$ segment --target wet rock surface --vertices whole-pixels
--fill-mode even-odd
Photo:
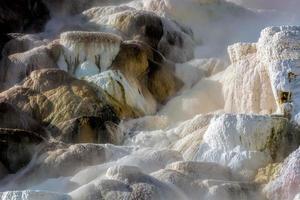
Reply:
[[[16,86],[7,91],[1,93],[1,99],[3,112],[3,116],[7,122],[3,121],[2,128],[18,128],[41,132],[43,125],[45,128],[49,127],[49,131],[50,136],[55,137],[65,135],[65,141],[71,142],[83,142],[85,137],[94,142],[98,142],[98,137],[110,138],[107,134],[105,137],[105,122],[118,123],[118,118],[111,107],[104,101],[88,83],[73,78],[65,72],[61,70],[51,70],[47,69],[45,70],[35,71],[24,81],[23,86]],[[81,117],[95,117],[100,120],[98,125],[87,124],[86,129],[98,129],[98,131],[92,130],[80,130],[84,128],[84,119],[82,123],[76,123],[76,119]],[[12,115],[12,111],[18,115],[20,120],[22,120],[23,126],[17,121],[10,121],[8,117]],[[70,125],[62,126],[58,125],[65,122]],[[69,119],[74,121],[67,122]],[[8,105],[16,105],[14,107]],[[102,133],[99,129],[103,130]]]
[[[263,22],[251,24],[258,19],[276,20],[289,13],[275,17],[276,11],[250,10],[226,1],[217,0],[181,1],[166,0],[102,1],[64,0],[22,1],[14,0],[0,4],[0,24],[4,29],[0,36],[0,194],[0,199],[30,200],[41,199],[83,200],[112,199],[179,200],[186,199],[233,200],[253,199],[262,200],[297,200],[299,196],[299,149],[300,140],[298,91],[300,28],[296,26],[271,27],[263,29],[256,43],[237,43],[228,47],[228,54],[219,55],[229,43],[241,41],[266,26]]]

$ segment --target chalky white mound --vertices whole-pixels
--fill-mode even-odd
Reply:
[[[265,193],[266,191],[268,199],[277,200],[282,199],[291,200],[299,198],[299,197],[300,196],[296,194],[300,191],[300,148],[299,148],[291,154],[286,159],[283,164],[279,177],[278,177],[273,181],[268,184],[265,188]]]

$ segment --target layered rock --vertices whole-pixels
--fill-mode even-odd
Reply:
[[[141,116],[147,114],[154,114],[157,109],[157,103],[164,103],[182,87],[181,81],[176,77],[174,65],[166,60],[160,53],[152,49],[147,44],[136,41],[122,41],[118,36],[107,33],[79,32],[67,32],[62,34],[60,43],[64,46],[64,50],[58,61],[59,67],[80,78],[83,78],[89,82],[94,83],[95,86],[105,91],[109,102],[111,102],[122,117],[132,117]],[[115,69],[112,71],[108,70]]]
[[[56,60],[58,60],[58,56],[60,55],[61,49],[60,45],[55,41],[49,44],[34,48],[28,51],[21,53],[17,53],[4,57],[1,62],[0,67],[0,80],[1,84],[0,91],[6,90],[7,89],[20,82],[24,79],[33,71],[38,69],[53,68],[58,68],[57,63],[56,65]]]
[[[2,102],[1,104],[0,102],[0,110],[1,114],[0,119],[0,128],[15,129],[23,130],[38,133],[44,137],[48,137],[46,131],[38,122],[28,115],[20,111],[17,107],[12,105],[12,104]]]
[[[279,112],[287,116],[293,117],[296,122],[298,119],[297,115],[299,111],[299,107],[297,102],[298,94],[297,85],[298,87],[298,78],[299,68],[298,64],[299,60],[299,52],[297,49],[300,43],[300,31],[299,27],[272,27],[266,29],[262,31],[260,39],[258,43],[259,49],[259,53],[262,63],[268,67],[269,72],[273,91],[276,101]]]
[[[287,137],[288,131],[288,121],[283,118],[273,118],[266,116],[244,115],[239,115],[225,114],[212,119],[208,128],[203,137],[203,140],[195,159],[204,161],[217,162],[224,165],[229,166],[233,169],[238,172],[246,178],[250,179],[254,178],[257,170],[271,162],[272,160],[276,160],[278,154],[280,159],[281,153],[284,149],[280,148],[283,144],[288,145],[284,143],[284,138]]]
[[[17,53],[21,53],[29,50],[39,46],[46,45],[48,41],[47,39],[43,39],[39,34],[9,34],[10,38],[11,37],[13,38],[8,42],[5,45],[2,51],[2,56],[8,56]]]
[[[111,0],[113,1],[107,0],[102,1],[92,0],[87,0],[89,1],[81,0],[75,0],[77,1],[69,0],[65,0],[61,1],[57,0],[43,0],[43,1],[50,11],[52,15],[53,16],[57,17],[58,16],[65,16],[74,15],[94,6],[98,6],[113,5],[123,3],[125,2],[122,0]]]
[[[294,198],[296,199],[297,194],[300,190],[300,166],[299,168],[300,162],[299,158],[300,154],[300,149],[298,149],[295,151],[287,157],[283,163],[278,177],[274,180],[269,183],[264,189],[266,194],[269,199],[275,199],[273,200],[282,199],[293,200]]]
[[[123,134],[119,132],[116,126],[117,126],[114,122],[118,122],[119,120],[118,116],[114,112],[109,106],[104,107],[100,116],[94,117],[95,116],[89,117],[82,117],[74,118],[70,120],[59,123],[56,127],[52,127],[51,132],[55,132],[55,135],[57,135],[57,139],[66,143],[104,143],[121,144],[123,140]]]
[[[189,162],[177,162],[169,165],[164,169],[154,173],[152,175],[162,181],[173,184],[182,190],[187,195],[189,199],[198,199],[200,196],[209,199],[232,199],[251,198],[253,197],[261,199],[261,197],[258,193],[259,189],[258,185],[253,184],[244,182],[239,182],[236,178],[232,173],[229,168],[213,163]]]
[[[126,78],[120,71],[110,70],[100,74],[85,78],[86,81],[93,83],[100,88],[105,91],[107,95],[109,100],[114,106],[123,118],[138,116],[142,116],[146,114],[154,114],[157,109],[157,104],[155,100],[146,87],[142,85],[135,79],[129,78],[131,77]]]
[[[201,196],[206,198],[219,199],[235,199],[255,197],[255,198],[262,199],[258,192],[260,188],[254,184],[235,181],[234,177],[229,168],[213,163],[189,162],[180,161],[180,162],[171,163],[161,170],[154,172],[149,175],[145,174],[144,167],[142,169],[143,163],[137,164],[141,167],[127,165],[123,162],[122,165],[114,165],[114,167],[106,168],[104,164],[102,168],[98,166],[98,171],[103,172],[103,167],[106,172],[104,177],[100,176],[72,192],[70,194],[74,199],[105,198],[118,198],[135,199],[137,194],[139,198],[146,199],[197,199]],[[140,157],[141,161],[147,159]],[[88,174],[86,169],[86,172],[80,175]],[[129,162],[128,158],[124,157],[124,162],[127,158]],[[153,164],[153,160],[148,162]],[[90,171],[95,171],[95,169],[90,169]]]
[[[75,191],[70,194],[74,199],[88,199],[92,197],[95,198],[115,198],[138,199],[174,199],[182,196],[180,193],[170,186],[152,177],[141,172],[138,167],[128,166],[116,166],[108,169],[106,175],[110,180],[104,180],[93,183],[79,189]]]
[[[264,29],[257,44],[237,44],[229,47],[229,53],[232,65],[226,71],[221,81],[224,85],[223,89],[225,96],[225,111],[241,112],[268,113],[270,114],[276,112],[292,119],[297,122],[298,105],[297,100],[297,80],[299,53],[297,49],[299,45],[299,27],[272,27]],[[241,74],[246,75],[246,78],[239,75]],[[270,93],[272,88],[273,94]]]
[[[88,75],[92,75],[97,74],[106,70],[111,66],[112,62],[119,52],[120,48],[121,40],[118,36],[111,34],[104,33],[86,32],[68,32],[61,34],[60,43],[64,48],[64,52],[60,57],[58,63],[59,67],[71,73],[76,75],[76,77],[81,78]]]
[[[0,166],[1,190],[26,189],[32,190],[0,193],[0,198],[91,199],[200,199],[262,199],[259,185],[271,181],[264,190],[269,199],[297,199],[299,195],[298,150],[289,156],[281,166],[280,162],[299,145],[299,128],[288,120],[298,121],[298,93],[299,27],[272,27],[264,30],[258,43],[232,45],[228,49],[231,65],[222,72],[226,65],[218,59],[192,59],[194,55],[194,36],[192,30],[167,17],[178,17],[183,21],[193,24],[197,19],[196,42],[223,45],[217,40],[212,42],[210,34],[221,33],[230,39],[234,25],[226,27],[218,25],[225,19],[235,24],[233,19],[254,16],[252,11],[247,11],[232,4],[217,0],[188,0],[184,2],[168,0],[137,0],[125,5],[97,7],[88,10],[65,21],[81,18],[77,25],[84,29],[105,32],[93,32],[75,31],[62,33],[59,40],[50,43],[37,36],[24,36],[11,41],[5,47],[0,71],[1,91],[20,83],[0,94]],[[44,0],[54,15],[74,14],[93,5],[94,1],[77,0],[65,9],[58,8],[59,3],[70,4],[69,0],[61,2]],[[155,114],[157,110],[182,88],[191,90],[182,91],[160,111],[158,116],[151,116],[123,123],[118,127],[119,120]],[[123,144],[124,139],[127,146],[99,145],[89,143],[102,143]],[[198,27],[205,30],[209,27],[216,27],[219,31],[199,32]],[[37,192],[36,188],[61,193]],[[276,112],[281,116],[262,115]],[[19,170],[16,175],[5,176]],[[225,111],[233,114],[221,114]],[[100,5],[107,5],[104,0]],[[181,62],[176,64],[170,61]]]
[[[43,146],[40,150],[36,151],[35,157],[27,167],[23,169],[19,172],[23,176],[13,175],[2,180],[1,181],[2,189],[3,187],[6,191],[13,190],[17,187],[23,189],[29,188],[41,183],[49,178],[57,178],[63,176],[71,176],[84,169],[89,166],[97,165],[117,159],[128,154],[129,150],[123,149],[115,147],[109,145],[89,144],[80,144],[68,145],[61,143],[51,143]],[[69,190],[78,187],[75,183],[70,183]]]
[[[228,49],[229,57],[230,55],[231,64],[224,73],[221,81],[223,85],[223,90],[225,102],[225,111],[231,112],[244,113],[252,113],[271,114],[276,112],[276,104],[274,96],[272,92],[271,84],[267,67],[261,63],[261,59],[257,54],[257,49],[256,44],[243,44],[239,43],[229,47]]]
[[[102,119],[102,123],[105,123],[105,121],[118,122],[118,118],[114,116],[114,112],[111,108],[109,111],[105,108],[109,106],[105,100],[103,95],[99,95],[97,91],[92,88],[88,83],[76,79],[70,76],[66,72],[56,69],[47,69],[43,70],[38,70],[33,72],[24,82],[22,86],[16,86],[2,93],[0,98],[2,102],[16,105],[16,109],[24,115],[33,118],[40,124],[51,127],[54,131],[52,131],[52,136],[56,137],[58,132],[55,131],[55,127],[64,122],[75,118],[84,117],[98,117]],[[98,138],[97,134],[94,138]],[[96,143],[99,140],[95,140]]]
[[[82,13],[91,25],[96,24],[98,29],[106,31],[118,33],[127,39],[133,39],[145,42],[162,53],[167,58],[173,61],[182,62],[190,60],[193,56],[193,48],[194,44],[191,32],[187,31],[178,23],[166,18],[157,15],[151,12],[140,11],[128,6],[112,6],[108,7],[96,7]]]
[[[167,147],[182,153],[185,159],[192,160],[196,160],[206,162],[215,162],[223,165],[228,166],[247,180],[253,180],[259,169],[265,167],[268,163],[280,162],[291,152],[297,147],[298,142],[298,130],[284,118],[273,117],[261,115],[240,115],[228,114],[212,115],[201,115],[197,116],[192,119],[176,125],[176,127],[163,130],[149,131],[137,131],[135,135],[131,138],[126,140],[127,143],[150,147],[160,148]],[[261,177],[265,175],[257,175],[262,179],[271,180],[267,177]],[[132,126],[132,130],[136,129]],[[223,128],[225,124],[226,128]],[[269,176],[267,173],[265,176]]]
[[[6,129],[0,128],[0,134],[1,144],[0,151],[1,153],[0,160],[6,168],[10,173],[15,173],[19,170],[27,165],[31,160],[33,156],[38,149],[40,144],[47,142],[45,138],[38,134],[33,132],[26,131],[15,129]]]

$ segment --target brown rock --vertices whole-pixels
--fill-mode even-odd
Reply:
[[[22,86],[16,86],[0,94],[0,102],[9,103],[16,106],[23,114],[32,118],[44,126],[52,126],[51,130],[56,130],[53,127],[59,126],[60,123],[70,120],[82,117],[98,117],[104,120],[98,122],[103,124],[106,120],[118,123],[117,118],[112,109],[109,113],[105,110],[108,105],[99,93],[96,92],[86,81],[78,80],[68,75],[68,73],[64,71],[56,69],[44,69],[35,71],[25,80]],[[58,136],[57,132],[53,131],[52,136]],[[106,118],[102,116],[107,115]]]
[[[9,179],[5,180],[0,184],[7,185],[12,191],[16,186],[20,189],[24,189],[34,185],[38,184],[43,181],[50,178],[57,178],[63,176],[70,176],[75,174],[79,171],[89,166],[101,164],[105,162],[109,159],[108,155],[104,146],[95,144],[84,144],[68,145],[61,143],[51,143],[40,148],[33,160],[31,165],[28,165],[27,168],[19,172],[23,176],[13,176]],[[13,186],[10,186],[10,182],[14,182]]]
[[[38,145],[45,142],[45,138],[40,135],[36,133],[17,129],[6,129],[0,128],[0,160],[8,170],[9,172],[14,173],[28,164],[32,158],[38,147]]]
[[[58,68],[56,61],[58,60],[58,56],[60,52],[61,48],[57,41],[55,41],[46,46],[41,46],[25,52],[21,53],[16,53],[3,58],[0,64],[0,86],[0,91],[7,89],[20,82],[25,78],[33,71],[38,69],[51,68]],[[9,51],[11,50],[6,49]],[[26,47],[21,47],[24,48]]]
[[[109,143],[118,144],[121,142],[115,137],[115,133],[107,130],[109,125],[108,121],[118,122],[119,120],[110,107],[106,107],[100,117],[81,117],[67,121],[61,123],[57,125],[57,131],[59,140],[68,143]]]
[[[150,55],[152,54],[152,50],[145,44],[141,43],[137,41],[126,41],[122,43],[121,42],[120,50],[113,62],[111,68],[120,70],[125,76],[129,76],[134,77],[138,79],[142,79],[147,73],[149,64],[148,60]]]
[[[159,103],[166,103],[166,101],[176,94],[183,85],[183,83],[180,79],[175,76],[175,71],[174,67],[166,62],[164,64],[160,64],[153,62],[152,62],[149,67],[148,78],[148,84],[147,84],[150,91]]]
[[[0,128],[18,129],[26,131],[31,131],[37,133],[38,133],[44,137],[48,137],[46,131],[38,122],[28,115],[27,115],[18,109],[17,107],[10,104],[9,103],[1,102],[0,105]]]
[[[8,173],[8,172],[5,166],[0,162],[0,180],[5,177]]]
[[[161,52],[167,58],[175,62],[185,62],[192,59],[194,56],[194,44],[192,31],[174,21],[157,15],[153,12],[149,12],[144,10],[137,10],[131,7],[123,6],[112,6],[108,7],[96,7],[83,12],[83,16],[88,20],[99,25],[110,27],[112,32],[117,33],[122,36],[126,40],[136,40],[144,42],[153,48]],[[110,18],[105,22],[100,19],[108,17]]]
[[[120,70],[124,74],[128,77],[132,77],[136,79],[140,82],[142,92],[146,97],[150,90],[151,93],[159,103],[164,103],[170,98],[176,94],[183,85],[183,83],[180,79],[176,77],[174,64],[166,60],[159,52],[155,50],[145,43],[137,41],[126,41],[121,44],[120,51],[112,64],[112,68]]]

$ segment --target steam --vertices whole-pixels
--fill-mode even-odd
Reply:
[[[75,199],[83,198],[85,194],[94,190],[106,180],[111,178],[116,182],[122,178],[119,172],[129,170],[125,167],[119,168],[115,166],[136,166],[142,171],[128,172],[134,178],[137,173],[147,180],[161,186],[161,193],[174,190],[179,199],[186,198],[179,189],[170,184],[164,184],[150,176],[174,162],[194,159],[193,155],[198,151],[199,144],[212,117],[210,113],[220,114],[224,112],[224,100],[221,80],[229,63],[227,52],[227,46],[237,42],[253,42],[258,40],[260,31],[267,26],[280,25],[300,25],[300,15],[295,10],[300,7],[300,0],[229,0],[225,1],[211,0],[165,0],[167,8],[167,16],[177,20],[193,30],[196,47],[195,51],[196,59],[186,63],[176,64],[176,74],[185,84],[183,89],[154,115],[128,121],[123,121],[119,127],[110,127],[115,131],[119,131],[125,134],[125,146],[115,147],[110,146],[112,154],[119,154],[115,158],[110,160],[106,163],[88,167],[80,171],[72,177],[63,177],[49,180],[29,188],[35,190],[46,190],[67,193]],[[90,27],[86,27],[79,14],[70,13],[71,8],[67,6],[66,10],[61,10],[58,18],[53,10],[53,17],[46,27],[44,37],[54,38],[63,30],[89,30]],[[217,199],[218,193],[209,195],[209,191],[206,198]],[[133,1],[129,6],[138,7],[141,1]],[[91,6],[106,5],[96,0]],[[183,156],[174,150],[169,150],[165,148],[182,150]],[[141,102],[144,104],[138,106],[146,109],[146,102]],[[208,142],[215,141],[215,138],[211,139],[204,137]],[[224,125],[220,122],[220,129]],[[194,140],[193,144],[187,143]],[[266,159],[263,154],[262,159]],[[203,160],[210,160],[201,158]]]
[[[244,0],[227,0],[228,2],[232,2],[242,6],[245,7],[255,9],[271,9],[285,11],[290,11],[295,10],[300,6],[300,2],[297,0],[292,0],[284,1],[284,2],[281,0],[250,0],[252,1]]]

